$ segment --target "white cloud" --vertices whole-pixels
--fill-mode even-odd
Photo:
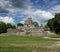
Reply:
[[[15,24],[14,19],[10,17],[6,17],[8,16],[4,17],[0,17],[0,21],[7,23]]]
[[[59,13],[60,11],[60,5],[56,5],[47,10],[54,14],[57,13]]]
[[[0,0],[0,7],[6,8],[7,7],[11,7],[11,5],[9,1],[10,0]]]
[[[23,19],[22,21],[19,22],[21,23],[25,24],[24,23]]]
[[[53,16],[50,12],[41,10],[36,10],[34,13],[34,15],[38,16],[39,18],[47,20],[53,18]]]
[[[49,19],[50,19],[54,17],[55,16],[51,15],[53,14],[48,11],[43,10],[39,9],[28,8],[28,9],[22,11],[24,12],[20,12],[25,15],[26,15],[26,18],[23,19],[25,20],[27,18],[30,17],[34,20],[32,21],[36,21],[40,24],[42,23],[40,22],[45,23],[47,22],[42,22]]]

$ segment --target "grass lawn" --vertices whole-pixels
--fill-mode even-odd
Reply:
[[[60,41],[58,40],[44,39],[43,37],[29,36],[0,36],[0,52],[50,52],[54,51],[55,52],[55,51],[60,52],[60,43],[57,43]]]

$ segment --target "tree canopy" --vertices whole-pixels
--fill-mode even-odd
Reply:
[[[6,33],[8,28],[16,28],[16,26],[15,25],[11,25],[10,23],[5,24],[4,22],[0,22],[0,33]]]
[[[34,22],[32,23],[35,27],[39,27],[39,26],[38,22]]]
[[[47,26],[49,27],[51,31],[53,31],[58,34],[60,34],[60,13],[56,13],[54,17],[54,18],[48,20]]]
[[[17,26],[25,26],[21,23],[18,23]]]
[[[16,28],[16,26],[9,23],[7,23],[6,26],[7,30],[9,28]]]
[[[0,22],[0,33],[5,33],[7,31],[6,26],[6,24],[2,22]]]

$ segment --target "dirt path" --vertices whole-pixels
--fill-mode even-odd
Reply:
[[[48,37],[44,37],[42,38],[48,39],[59,40],[60,40],[60,38],[52,38]]]

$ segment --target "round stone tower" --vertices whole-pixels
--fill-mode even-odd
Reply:
[[[32,26],[32,18],[28,18],[25,22],[24,25],[28,27],[31,26]]]

